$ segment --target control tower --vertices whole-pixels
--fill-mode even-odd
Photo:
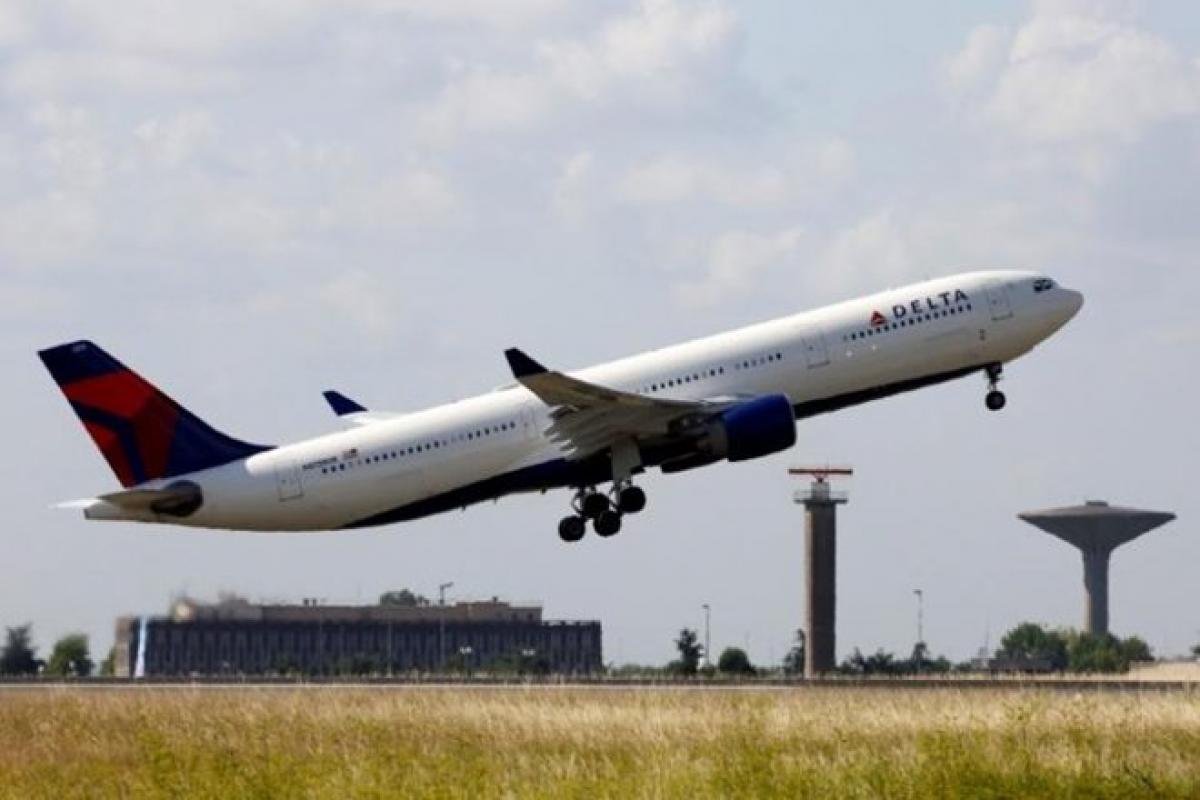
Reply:
[[[1102,501],[1087,501],[1085,505],[1020,513],[1019,518],[1057,537],[1079,549],[1083,558],[1085,597],[1085,631],[1094,634],[1101,635],[1109,632],[1108,570],[1111,553],[1118,547],[1174,519],[1174,513],[1149,511],[1114,506]]]
[[[789,469],[790,475],[809,476],[813,479],[808,487],[798,489],[794,495],[795,502],[806,507],[806,583],[807,601],[805,627],[806,640],[804,674],[809,678],[832,672],[836,665],[835,645],[836,575],[836,507],[847,502],[847,493],[832,491],[828,480],[830,476],[849,476],[854,473],[849,467],[797,467]]]

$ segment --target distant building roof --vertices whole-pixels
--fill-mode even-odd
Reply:
[[[445,605],[383,605],[255,604],[243,601],[228,601],[217,603],[203,603],[187,598],[175,602],[169,617],[176,622],[215,620],[228,621],[298,622],[357,622],[362,621],[399,622],[444,621],[507,622],[542,622],[542,608],[538,606],[515,606],[498,600],[463,602]]]

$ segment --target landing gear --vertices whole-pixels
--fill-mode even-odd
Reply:
[[[606,510],[596,517],[593,521],[593,526],[596,533],[602,537],[611,537],[620,531],[622,523],[622,517],[619,512],[611,510]]]
[[[997,411],[1005,407],[1006,403],[1006,397],[1004,393],[996,388],[998,383],[1003,377],[1003,365],[998,363],[989,366],[985,369],[989,390],[985,398],[985,404],[988,409],[992,411]]]
[[[578,508],[582,516],[593,519],[598,517],[603,513],[609,510],[611,504],[609,498],[605,495],[593,490],[579,496]]]
[[[560,522],[558,530],[560,538],[565,542],[576,542],[582,539],[586,530],[585,521],[583,517],[576,515],[572,515],[563,518]]]
[[[628,514],[634,514],[639,512],[645,508],[646,502],[646,496],[643,490],[636,486],[628,485],[617,490],[616,501],[616,506],[621,513]]]
[[[563,518],[559,524],[559,536],[564,542],[576,542],[583,538],[589,519],[596,534],[606,538],[617,534],[621,529],[624,515],[638,513],[646,507],[646,496],[643,490],[633,485],[627,480],[615,481],[610,496],[599,492],[593,487],[579,488],[572,501],[573,515]]]

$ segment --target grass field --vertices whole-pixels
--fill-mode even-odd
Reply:
[[[635,689],[326,689],[81,690],[49,689],[0,693],[0,797],[317,797],[614,797],[1200,797],[1200,695],[1117,695],[975,690],[789,689],[756,692]]]

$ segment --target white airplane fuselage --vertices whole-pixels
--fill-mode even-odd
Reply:
[[[574,379],[648,397],[684,400],[786,395],[797,419],[967,375],[1021,357],[1068,322],[1082,305],[1082,296],[1030,271],[988,271],[962,274],[924,282],[571,372]],[[265,531],[311,531],[366,526],[412,519],[516,492],[598,483],[605,479],[594,462],[573,462],[545,432],[553,421],[550,407],[521,384],[270,450],[210,469],[145,483],[136,488],[159,489],[184,478],[200,486],[204,501],[192,514],[175,516],[117,506],[98,498],[83,507],[91,519],[129,519],[197,527]],[[643,451],[641,468],[655,467],[665,456]]]

